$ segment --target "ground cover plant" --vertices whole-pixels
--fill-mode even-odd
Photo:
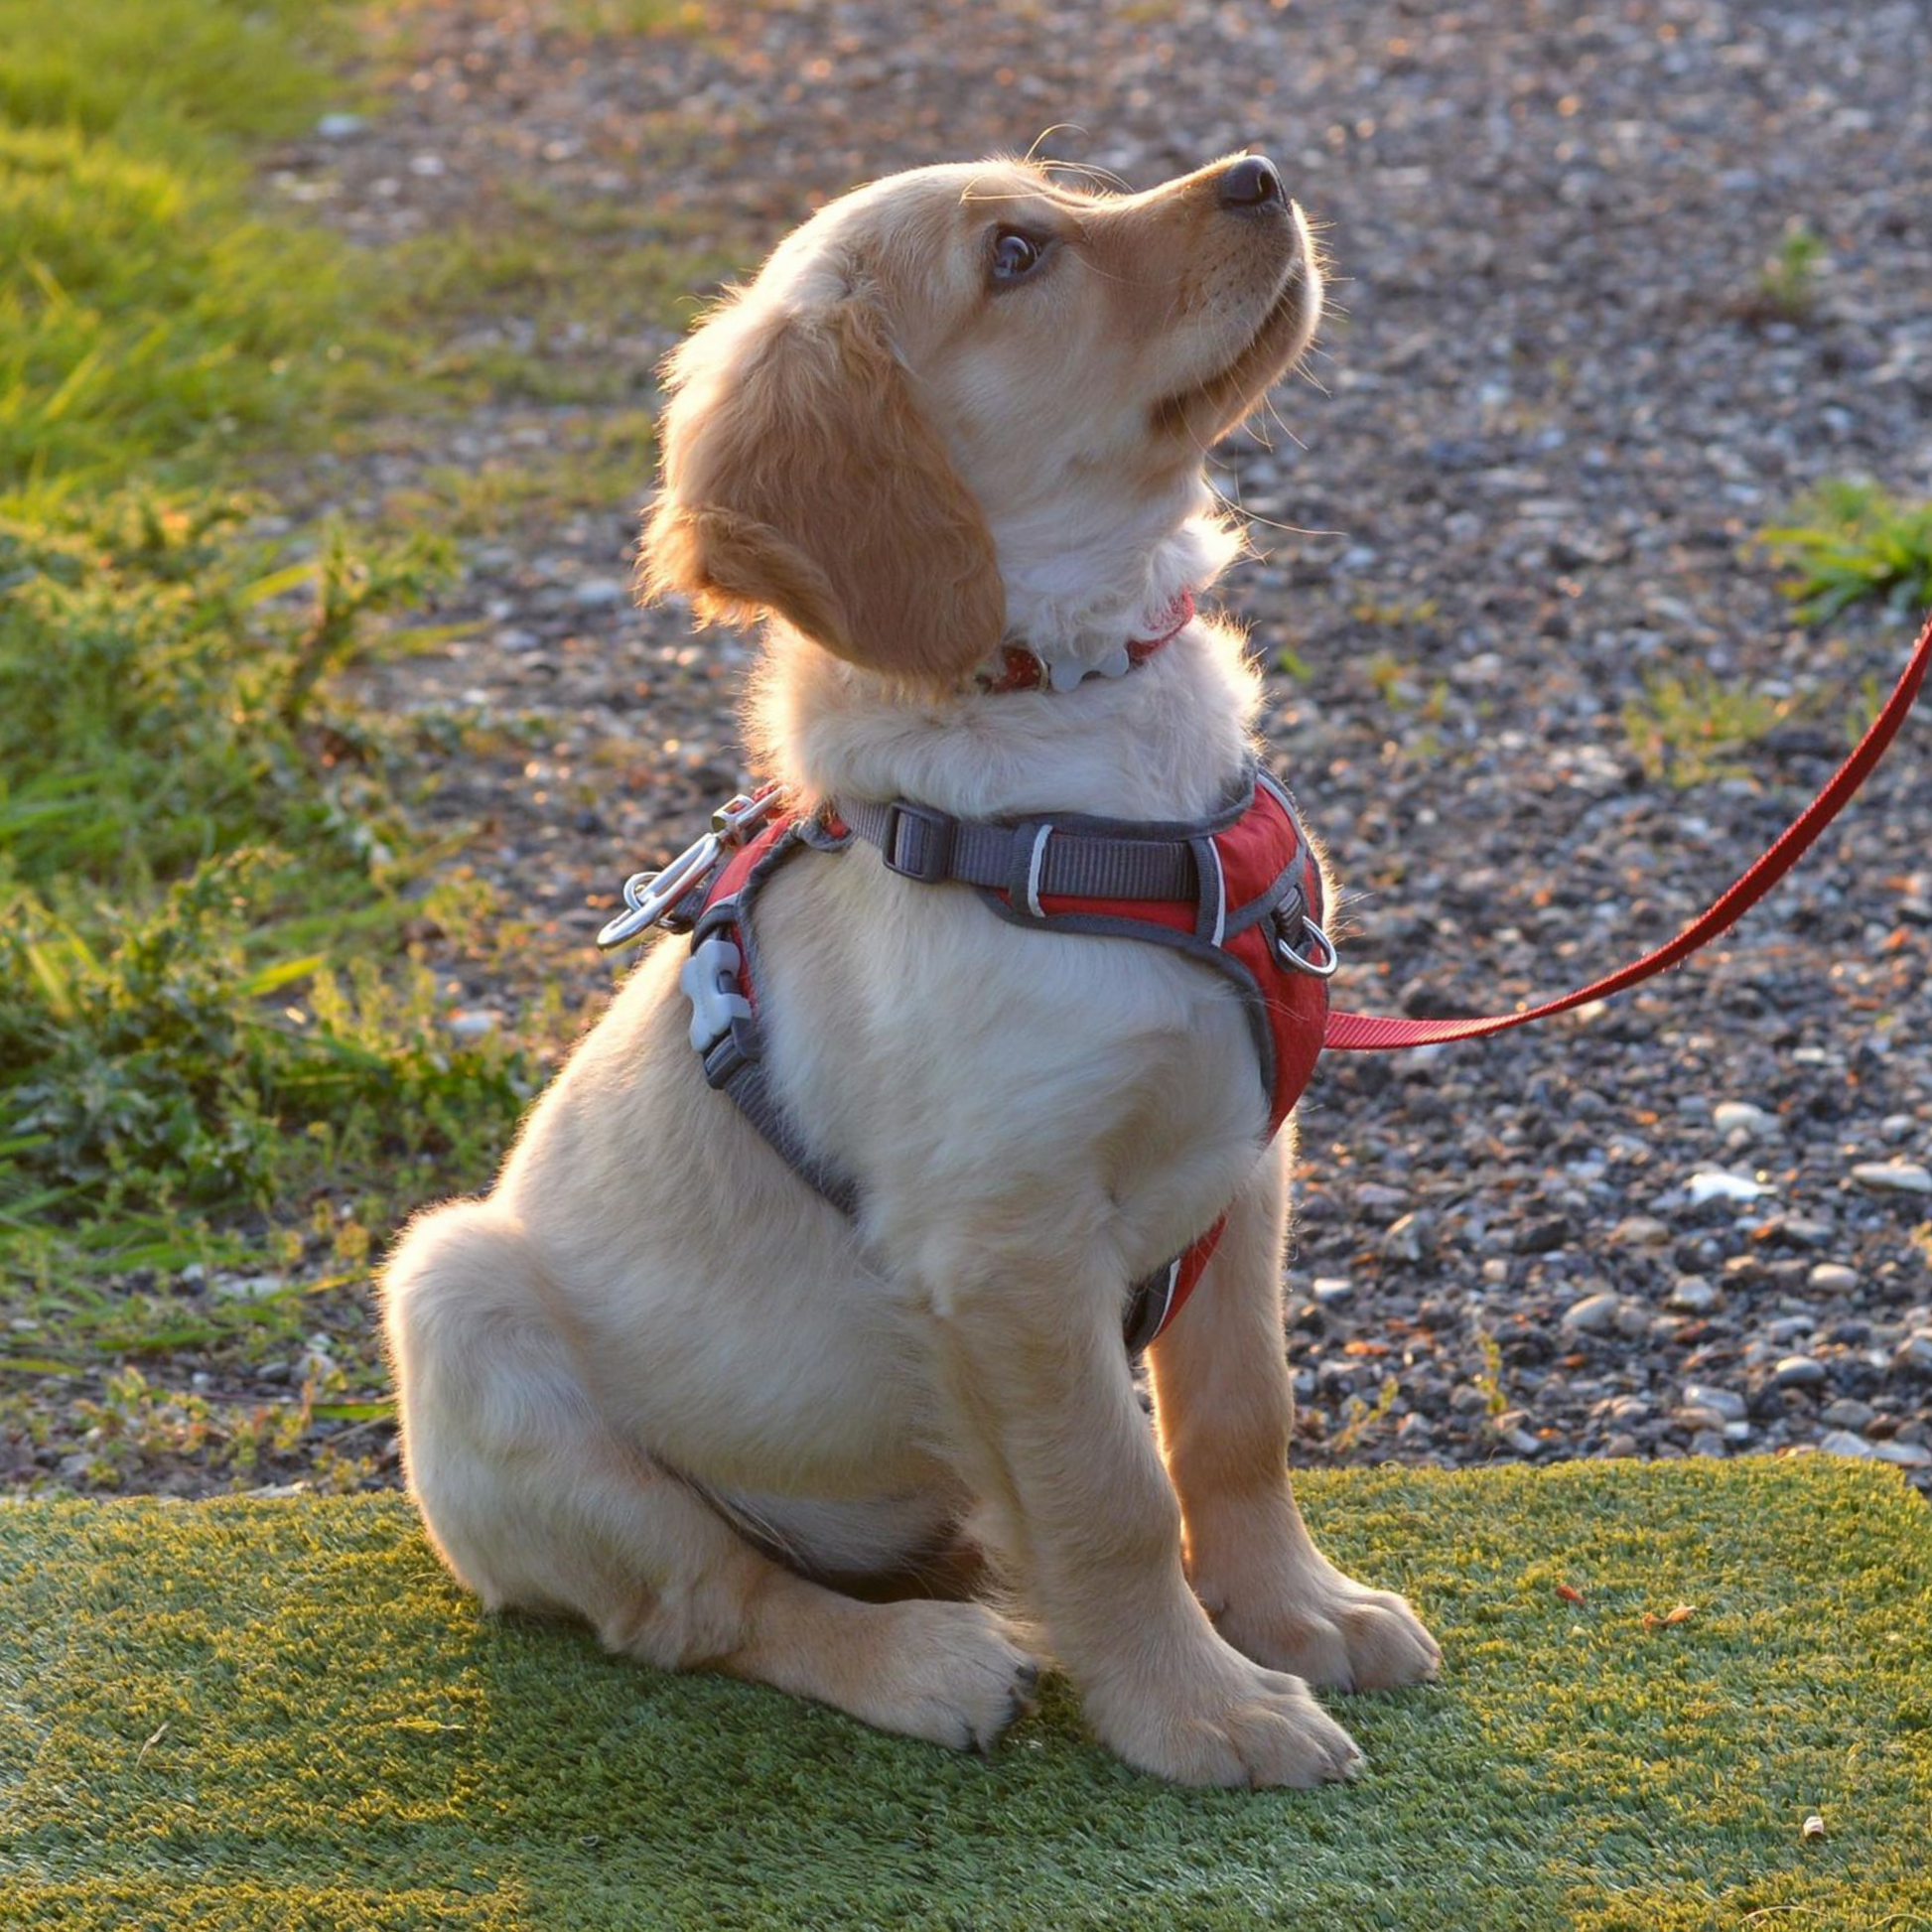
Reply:
[[[29,1503],[0,1517],[0,1924],[66,1932],[151,1927],[679,1927],[1133,1928],[1184,1932],[1318,1923],[1348,1932],[1688,1932],[1793,1922],[1871,1932],[1932,1916],[1921,1830],[1932,1791],[1932,1692],[1920,1637],[1932,1602],[1932,1517],[1896,1474],[1836,1459],[1324,1474],[1303,1484],[1316,1533],[1351,1570],[1403,1587],[1443,1635],[1448,1663],[1440,1686],[1334,1701],[1370,1761],[1361,1783],[1306,1793],[1183,1792],[1131,1772],[1087,1741],[1061,1685],[984,1760],[894,1738],[762,1688],[644,1671],[564,1624],[481,1617],[436,1567],[400,1497],[201,1505]]]

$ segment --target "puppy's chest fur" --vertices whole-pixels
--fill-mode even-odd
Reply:
[[[1259,1153],[1267,1111],[1255,1052],[1237,1001],[1215,973],[1138,940],[1052,933],[1006,924],[967,888],[924,886],[890,875],[870,849],[801,857],[773,884],[761,909],[760,994],[775,1087],[814,1151],[859,1181],[867,1222],[891,1249],[914,1251],[954,1221],[992,1222],[1023,1251],[1036,1255],[1078,1232],[1116,1244],[1125,1283],[1168,1260],[1216,1217]]]

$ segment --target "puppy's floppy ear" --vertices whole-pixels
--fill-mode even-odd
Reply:
[[[643,580],[647,595],[682,590],[705,618],[740,618],[770,609],[839,657],[918,683],[945,687],[997,648],[1005,626],[1004,590],[989,529],[917,404],[876,310],[850,297],[828,307],[768,320],[730,310],[689,342],[670,365],[674,397],[664,419],[662,486],[645,528]]]

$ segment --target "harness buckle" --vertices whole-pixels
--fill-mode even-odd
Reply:
[[[941,811],[898,798],[887,804],[884,834],[881,844],[883,862],[889,871],[921,884],[937,884],[949,879],[957,821]]]

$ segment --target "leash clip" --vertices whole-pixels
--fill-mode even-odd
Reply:
[[[625,882],[621,892],[627,909],[608,922],[597,934],[596,943],[601,950],[612,951],[630,943],[650,927],[665,922],[678,903],[710,875],[723,854],[742,845],[750,832],[773,811],[780,800],[774,784],[753,793],[739,793],[712,813],[711,828],[661,871],[635,873]]]

